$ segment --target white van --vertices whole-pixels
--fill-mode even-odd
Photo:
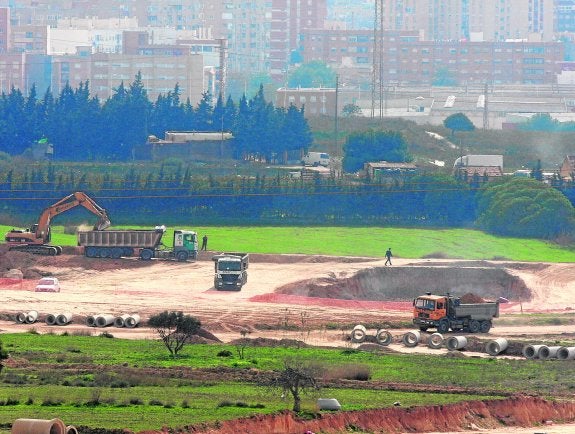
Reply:
[[[328,167],[330,162],[330,158],[329,154],[321,152],[310,152],[303,156],[302,165],[307,166],[321,166]]]

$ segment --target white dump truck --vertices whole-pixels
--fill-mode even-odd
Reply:
[[[244,284],[246,285],[248,276],[247,271],[249,264],[249,253],[228,252],[215,255],[212,258],[215,266],[214,287],[218,290],[233,290],[240,291]]]

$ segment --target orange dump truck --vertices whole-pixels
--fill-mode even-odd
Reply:
[[[457,331],[467,331],[473,333],[486,333],[492,328],[492,319],[499,316],[499,302],[467,303],[462,303],[460,298],[449,295],[433,295],[427,292],[426,294],[415,298],[413,302],[413,322],[421,331],[426,331],[430,328],[436,328],[439,333],[444,333],[450,330]]]

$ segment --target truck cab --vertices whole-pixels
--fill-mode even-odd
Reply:
[[[246,253],[237,253],[223,253],[212,257],[215,266],[214,287],[218,290],[224,290],[226,289],[239,291],[246,282],[247,284],[247,270],[249,263],[249,255]]]
[[[181,230],[174,230],[173,248],[174,254],[177,258],[184,257],[192,259],[196,259],[198,251],[198,244],[197,233],[193,231]]]

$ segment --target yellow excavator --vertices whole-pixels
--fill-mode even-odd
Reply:
[[[61,199],[52,205],[43,210],[39,217],[37,222],[28,229],[13,229],[5,234],[5,240],[10,247],[10,250],[14,250],[36,254],[53,256],[61,254],[62,250],[61,246],[54,246],[49,244],[51,237],[50,225],[52,218],[58,215],[78,206],[82,206],[92,213],[98,216],[98,221],[94,226],[94,230],[103,230],[109,227],[111,223],[105,209],[99,206],[96,202],[83,192],[76,192]]]

